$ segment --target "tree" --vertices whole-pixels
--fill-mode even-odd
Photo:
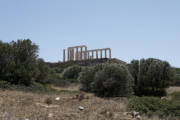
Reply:
[[[138,89],[137,85],[138,83],[139,69],[139,60],[132,60],[130,64],[128,65],[128,69],[134,79],[134,84],[135,84],[134,88],[135,94]]]
[[[38,76],[37,76],[35,81],[40,83],[45,84],[50,82],[49,79],[50,75],[49,77],[50,72],[50,68],[48,66],[44,61],[43,59],[38,59],[37,62],[37,67],[39,71],[39,72]]]
[[[79,75],[79,74],[81,71],[81,67],[77,65],[72,65],[74,66],[70,66],[66,68],[65,68],[62,74],[63,78],[68,79],[77,79]]]
[[[174,73],[173,69],[168,62],[157,59],[150,58],[148,59],[141,59],[138,65],[138,61],[132,61],[130,65],[129,66],[129,70],[136,81],[135,84],[136,87],[135,90],[136,95],[150,95],[161,96],[165,94],[165,88],[166,88],[171,84],[174,77]]]
[[[11,46],[7,43],[2,43],[4,42],[0,41],[0,79],[3,80],[7,80],[8,77],[11,76],[11,70],[14,66],[15,62],[14,64],[13,57],[13,53],[12,55],[13,50]]]
[[[94,67],[87,67],[83,69],[82,70],[79,75],[78,80],[79,81],[81,82],[82,86],[82,90],[89,92],[91,92],[92,88],[92,82],[94,81],[95,71]]]
[[[37,56],[38,50],[38,46],[32,43],[32,41],[28,39],[23,39],[25,40],[18,40],[17,42],[13,41],[10,44],[13,50],[13,59],[15,63],[15,67],[13,71],[12,70],[13,75],[11,80],[10,82],[14,84],[19,84],[30,85],[32,81],[34,81],[37,76],[38,71],[37,64],[37,60],[36,62],[38,55]]]
[[[37,54],[38,50],[38,46],[32,43],[31,40],[27,39],[23,39],[25,40],[18,40],[17,42],[13,41],[9,43],[6,43],[0,42],[0,64],[1,68],[0,69],[1,79],[4,79],[2,80],[7,81],[13,84],[19,84],[30,85],[32,81],[34,81],[36,77],[38,72],[37,65],[37,59],[38,55]]]
[[[133,93],[134,80],[130,73],[129,72],[126,66],[118,64],[108,64],[104,66],[103,69],[97,72],[96,71],[95,79],[92,86],[92,90],[97,96],[106,97],[114,97],[125,96],[132,95]]]

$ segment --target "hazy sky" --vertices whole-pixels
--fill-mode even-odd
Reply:
[[[62,59],[62,49],[70,46],[74,46],[83,44],[88,46],[88,49],[103,48],[108,47],[112,48],[112,57],[118,58],[127,62],[129,62],[133,59],[147,58],[151,57],[169,61],[171,65],[180,67],[180,0],[0,0],[0,40],[7,42],[13,40],[30,38],[35,43],[39,45],[39,55],[47,61],[56,62]]]

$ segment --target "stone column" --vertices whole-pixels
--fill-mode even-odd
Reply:
[[[96,59],[98,59],[98,50],[96,50]]]
[[[87,55],[88,53],[87,57],[88,61],[90,59],[89,52],[88,50]]]
[[[81,47],[80,54],[80,60],[82,60],[82,53],[83,47]]]
[[[76,60],[78,60],[78,48],[76,46]]]
[[[107,58],[107,49],[105,49],[105,58]]]
[[[70,61],[70,53],[69,55],[70,51],[69,53],[69,47],[67,51],[68,53],[68,61]]]
[[[65,62],[65,56],[66,58],[65,53],[65,49],[63,49],[63,62]]]
[[[102,60],[102,48],[100,51],[100,57]]]
[[[72,48],[72,61],[74,61],[74,48]]]
[[[69,52],[69,56],[70,54],[69,59],[71,62],[71,55],[72,57],[71,49],[70,47]]]
[[[87,47],[85,47],[85,51],[84,58],[86,61],[87,57]]]
[[[94,51],[92,51],[92,59],[94,59]]]
[[[111,49],[109,49],[109,57],[111,60]]]
[[[70,50],[70,59],[72,62],[72,47]]]

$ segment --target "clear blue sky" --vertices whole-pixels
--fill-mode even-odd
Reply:
[[[112,57],[118,58],[127,62],[129,62],[133,59],[147,58],[151,57],[169,61],[172,66],[180,67],[180,0],[0,0],[0,40],[7,42],[13,40],[30,38],[35,43],[39,45],[39,55],[47,61],[56,62],[62,59],[62,49],[69,46],[82,45],[80,44],[87,45],[89,49],[102,48],[108,47],[112,48]]]

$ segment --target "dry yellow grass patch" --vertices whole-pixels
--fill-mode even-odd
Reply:
[[[167,88],[167,94],[172,94],[174,92],[180,92],[180,87],[176,86],[178,87],[174,86],[172,87]]]
[[[58,94],[45,94],[29,93],[18,91],[0,91],[0,120],[54,120],[131,120],[131,117],[124,114],[127,110],[125,105],[121,100],[117,101],[110,99],[104,99],[96,97],[92,95],[88,99],[84,99],[81,101],[76,100],[78,99],[72,99],[75,94],[60,93]],[[52,104],[48,106],[44,101],[49,97],[53,98],[52,99]],[[80,111],[78,106],[83,106],[84,110]],[[58,101],[55,100],[56,97],[60,97],[60,100]]]

